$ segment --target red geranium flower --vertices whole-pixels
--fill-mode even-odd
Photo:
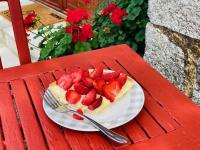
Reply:
[[[126,12],[126,11],[118,7],[116,7],[114,11],[112,13],[110,17],[113,22],[118,25],[120,25],[122,22],[123,17],[128,14]]]
[[[36,21],[37,13],[36,15],[35,11],[30,12],[25,18],[24,21],[25,28],[28,29],[31,27],[34,27],[36,25],[37,19]]]
[[[68,33],[72,34],[72,41],[75,43],[79,41],[80,28],[76,25],[75,24],[70,27],[66,27],[66,33]]]
[[[87,11],[79,9],[77,10],[68,10],[67,13],[67,17],[66,21],[70,22],[71,24],[76,23],[78,23],[84,19],[88,19],[88,15]]]
[[[89,3],[90,0],[83,0],[86,4]]]
[[[90,24],[84,23],[81,29],[80,36],[80,41],[85,42],[89,39],[93,37],[93,35],[92,26]]]
[[[72,39],[73,43],[76,43],[80,41],[81,42],[85,42],[89,39],[93,37],[93,35],[92,26],[90,24],[84,23],[82,27],[83,28],[81,28],[74,24],[74,25],[71,26],[73,27],[67,27],[66,29],[66,33],[68,33],[72,34]]]
[[[103,11],[103,15],[106,16],[112,12],[117,6],[117,4],[115,3],[110,3],[109,5],[105,7]]]
[[[70,27],[66,27],[66,33],[72,33],[72,28]]]

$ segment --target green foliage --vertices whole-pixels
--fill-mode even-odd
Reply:
[[[39,60],[45,60],[51,58],[62,56],[65,52],[62,51],[66,51],[65,47],[64,45],[71,42],[71,35],[69,34],[65,34],[65,32],[64,28],[62,28],[58,30],[53,32],[51,31],[45,32],[47,36],[39,43],[39,47],[41,48]],[[42,32],[39,27],[38,32],[38,34],[40,34],[45,31],[43,30]]]
[[[93,38],[88,40],[87,42],[80,42],[74,43],[72,40],[72,34],[66,33],[65,28],[70,26],[70,24],[66,22],[66,26],[56,26],[51,25],[46,27],[43,25],[39,27],[36,34],[34,38],[43,37],[38,46],[41,50],[39,60],[45,60],[66,55],[83,52],[94,49],[120,44],[127,44],[135,50],[142,55],[144,50],[145,44],[145,29],[146,25],[149,20],[147,16],[147,0],[107,0],[100,4],[99,8],[96,8],[93,21],[92,20],[93,30]],[[127,15],[122,19],[122,24],[118,25],[114,24],[111,20],[109,15],[105,16],[102,15],[103,9],[111,2],[115,2],[118,6],[126,11]]]
[[[74,49],[74,53],[78,53],[83,52],[90,50],[91,50],[91,48],[90,43],[86,42],[79,42],[75,44]]]
[[[145,43],[145,29],[146,25],[149,20],[147,14],[147,6],[148,8],[147,0],[108,0],[100,4],[99,8],[95,10],[95,16],[93,21],[94,27],[93,29],[98,33],[97,38],[98,44],[98,48],[105,47],[112,45],[123,44],[123,43],[127,44],[135,50],[140,54],[142,55],[144,51]],[[109,16],[103,16],[102,14],[103,10],[110,2],[114,2],[117,3],[118,7],[122,8],[123,9],[127,12],[127,16],[124,17],[121,25],[116,25],[111,21]]]

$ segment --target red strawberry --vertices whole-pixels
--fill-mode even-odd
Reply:
[[[96,68],[91,72],[90,76],[92,79],[96,79],[102,76],[103,72],[103,68],[102,67],[98,67]]]
[[[125,83],[126,83],[127,79],[127,74],[122,73],[118,78],[117,80],[118,80],[121,86],[122,88]]]
[[[103,74],[103,78],[107,81],[111,81],[114,80],[120,75],[121,71],[119,70],[111,73]]]
[[[71,116],[75,119],[79,120],[83,120],[83,118],[75,114],[74,114]],[[83,114],[83,111],[81,109],[77,109],[76,112],[80,113],[78,114]]]
[[[96,92],[94,89],[90,90],[84,98],[83,97],[82,104],[87,106],[91,104],[95,101],[96,97]]]
[[[72,78],[69,74],[65,74],[61,76],[57,81],[57,85],[66,90],[67,90],[71,87],[72,83]]]
[[[83,70],[83,74],[82,77],[87,78],[85,77],[89,77],[89,71],[87,70]]]
[[[95,89],[96,89],[97,93],[100,93],[98,94],[103,95],[103,87],[106,83],[106,81],[102,78],[100,78],[96,80],[93,84]]]
[[[74,69],[69,70],[69,74],[70,73],[73,80],[73,83],[76,83],[80,81],[82,77],[83,72],[82,69],[78,68],[74,68]]]
[[[81,94],[87,94],[89,92],[89,88],[85,86],[80,82],[79,83],[75,83],[74,86],[75,91]]]
[[[88,106],[88,109],[93,110],[97,108],[102,104],[102,99],[103,101],[102,97],[99,97],[99,98],[95,100],[92,104]]]
[[[80,94],[73,90],[69,90],[67,91],[65,96],[67,101],[71,104],[75,104],[80,100],[81,96]]]
[[[85,77],[87,78],[82,78],[82,80],[83,84],[89,88],[92,88],[93,86],[93,82],[94,82],[91,78]]]
[[[116,97],[119,93],[121,89],[121,86],[119,82],[120,81],[114,80],[112,81],[108,84],[104,85],[103,90],[105,97],[108,98],[112,103],[114,101]]]

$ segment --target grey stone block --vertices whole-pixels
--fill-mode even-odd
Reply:
[[[193,38],[200,39],[200,0],[149,0],[149,3],[148,14],[150,18],[150,21],[154,24],[163,26],[173,30],[174,31],[178,32],[191,37]]]
[[[183,84],[185,79],[184,66],[184,54],[182,50],[182,49],[170,42],[166,36],[157,28],[156,28],[150,23],[148,23],[146,29],[146,48],[144,58],[147,62],[159,72],[167,79],[173,83],[175,85],[181,90],[182,90],[183,92],[184,88]]]

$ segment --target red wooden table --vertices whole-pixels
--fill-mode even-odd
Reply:
[[[0,149],[19,150],[28,148],[37,150],[48,149],[62,150],[63,149],[78,149],[83,150],[98,149],[132,149],[137,150],[144,149],[171,150],[175,149],[188,150],[200,150],[200,108],[197,106],[151,67],[139,56],[131,49],[126,45],[120,45],[103,49],[60,58],[21,66],[3,70],[0,71]],[[76,66],[84,68],[92,68],[99,65],[109,69],[120,69],[136,80],[143,88],[145,92],[145,106],[137,118],[126,124],[114,130],[129,138],[129,143],[122,146],[111,142],[101,134],[97,132],[90,133],[88,132],[78,132],[63,128],[55,124],[46,116],[42,107],[42,100],[40,94],[42,86],[48,87],[48,83],[56,79],[68,68]]]

